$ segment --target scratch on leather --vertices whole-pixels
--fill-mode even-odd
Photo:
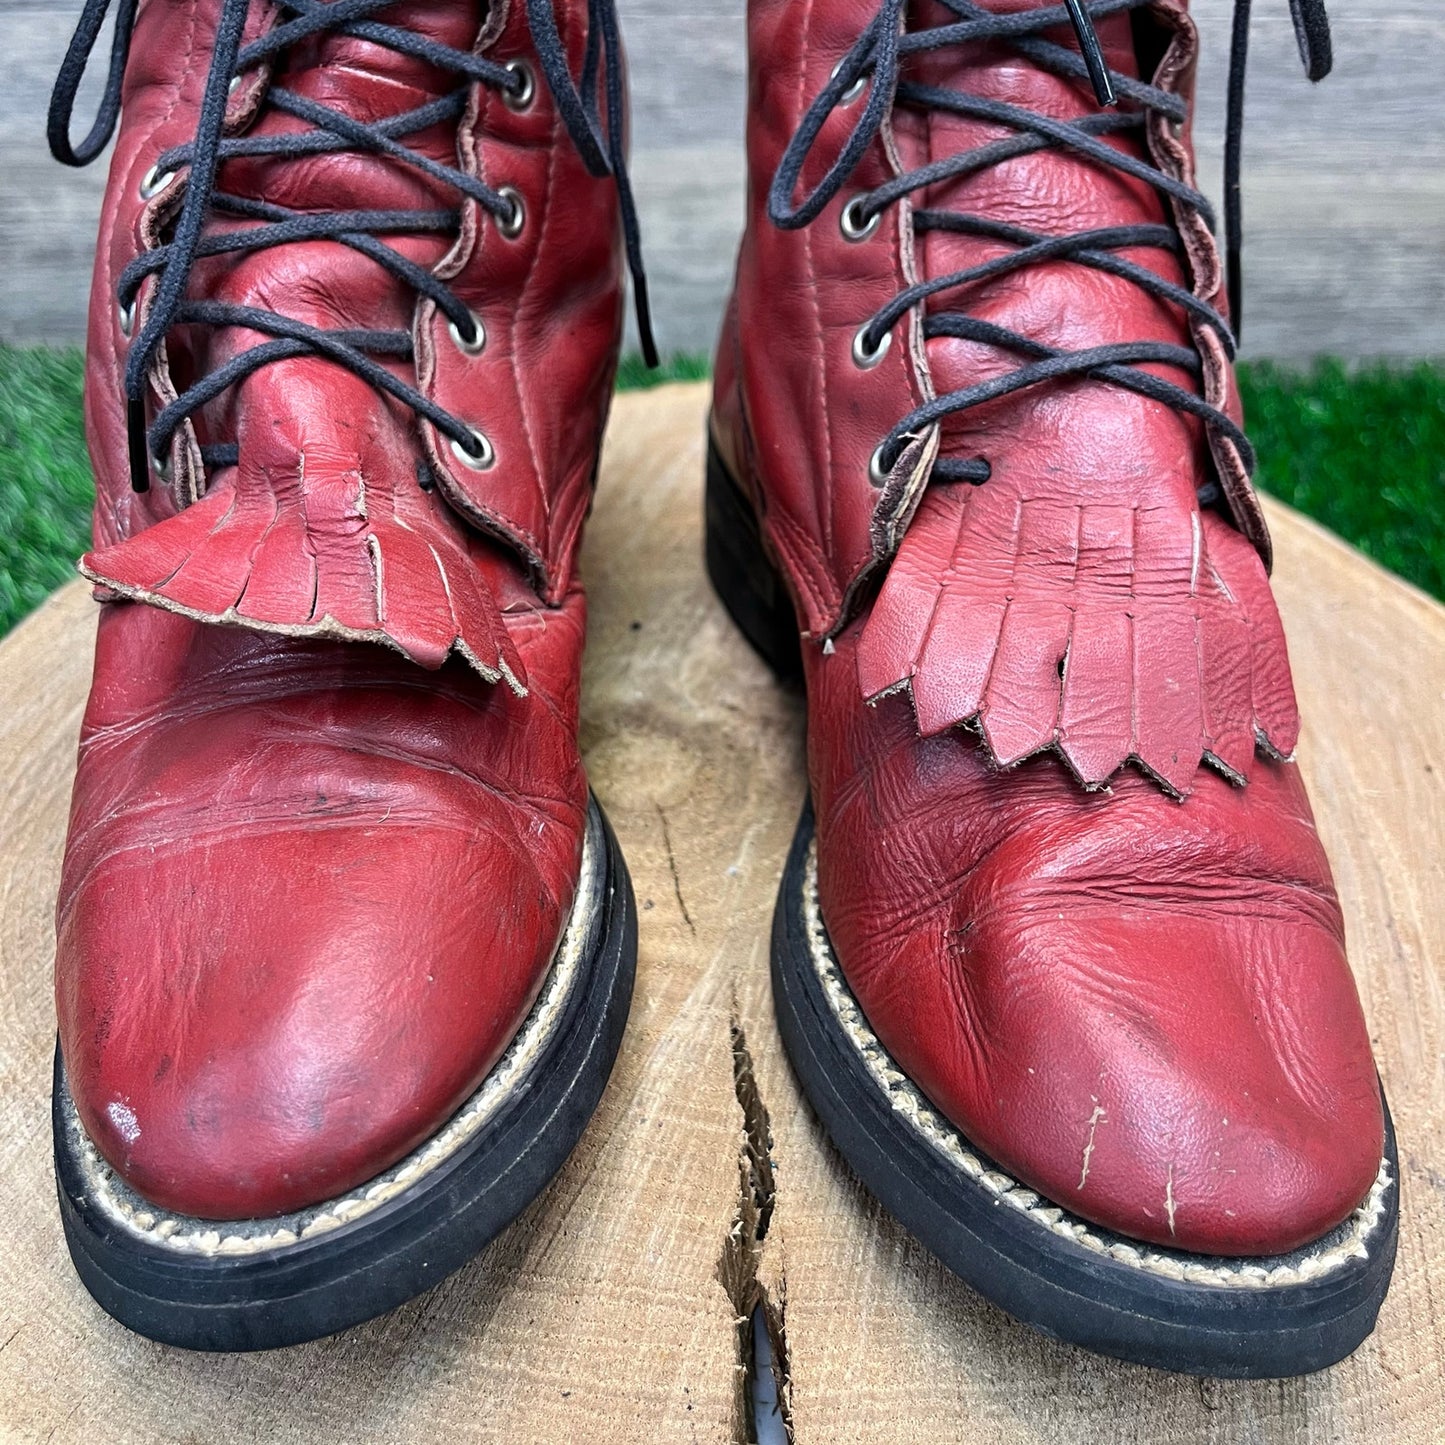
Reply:
[[[1383,1158],[1371,1191],[1343,1225],[1315,1245],[1292,1255],[1217,1262],[1181,1251],[1141,1246],[1096,1227],[1050,1202],[977,1156],[957,1129],[936,1112],[887,1053],[871,1030],[843,978],[822,920],[817,889],[817,843],[810,850],[803,885],[803,909],[813,964],[823,985],[828,1004],[876,1084],[900,1117],[958,1168],[963,1175],[991,1193],[1002,1204],[1020,1211],[1050,1233],[1137,1270],[1183,1281],[1252,1290],[1322,1278],[1370,1254],[1386,1214],[1385,1198],[1395,1181],[1388,1158]],[[1173,1205],[1171,1171],[1169,1202]]]
[[[1088,1136],[1083,1151],[1081,1165],[1081,1176],[1076,1189],[1081,1190],[1085,1187],[1095,1146],[1095,1137],[1098,1125],[1103,1122],[1107,1122],[1106,1110],[1100,1105],[1097,1096],[1091,1096],[1094,1108],[1087,1122]]]

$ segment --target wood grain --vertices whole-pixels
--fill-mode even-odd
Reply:
[[[63,590],[0,646],[0,795],[6,800],[0,860],[0,1213],[0,1439],[64,1442],[129,1441],[730,1441],[740,1432],[737,1316],[762,1299],[785,1346],[797,1441],[1163,1442],[1425,1445],[1445,1439],[1440,1301],[1445,1298],[1445,1126],[1442,1049],[1445,865],[1445,611],[1299,517],[1274,507],[1279,583],[1308,730],[1301,752],[1347,908],[1353,956],[1400,1137],[1403,1217],[1399,1268],[1377,1333],[1351,1361],[1306,1381],[1252,1384],[1192,1381],[1100,1360],[1017,1326],[940,1269],[853,1182],[798,1094],[772,1026],[765,945],[775,890],[804,786],[801,698],[778,687],[724,619],[699,563],[704,389],[694,385],[619,398],[584,559],[592,602],[583,730],[589,772],[616,825],[636,882],[642,931],[638,989],[620,1062],[596,1120],[554,1186],[476,1262],[438,1290],[384,1320],[312,1346],[260,1356],[198,1357],[148,1344],[115,1325],[89,1301],[66,1259],[52,1192],[48,1119],[52,909],[80,705],[86,688],[94,607],[79,584]],[[745,1107],[770,1171],[772,1225],[757,1243],[753,1171],[739,1169]]]
[[[1297,359],[1325,352],[1347,356],[1445,356],[1445,108],[1439,100],[1439,58],[1445,51],[1445,16],[1432,0],[1335,0],[1335,74],[1315,88],[1303,79],[1284,0],[1255,4],[1245,170],[1247,353]],[[666,350],[710,351],[728,285],[743,212],[744,0],[618,0],[632,61],[633,164],[659,336]],[[69,342],[81,339],[105,163],[76,173],[51,162],[42,139],[47,95],[79,8],[78,0],[0,0],[0,27],[8,53],[5,83],[0,92],[0,249],[8,273],[0,294],[0,340]],[[1200,77],[1197,128],[1205,190],[1218,199],[1224,79],[1232,0],[1195,0],[1205,45]],[[88,125],[96,86],[91,85],[76,112]]]

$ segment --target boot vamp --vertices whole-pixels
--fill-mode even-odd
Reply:
[[[1341,912],[1296,766],[1263,759],[1246,789],[1206,772],[1183,804],[1135,773],[1121,773],[1110,792],[1087,794],[1051,755],[1002,772],[966,731],[920,739],[907,700],[897,695],[860,709],[851,688],[856,628],[810,667],[810,763],[818,820],[819,884],[824,917],[844,973],[873,1029],[901,1068],[973,1142],[1024,1183],[1077,1214],[1139,1240],[1214,1254],[1282,1253],[1329,1231],[1364,1198],[1381,1164],[1382,1115],[1369,1040],[1344,950]]]
[[[579,594],[544,619],[512,613],[513,631],[536,673],[527,696],[483,682],[458,660],[429,675],[387,650],[208,627],[151,607],[112,605],[103,614],[58,911],[57,1009],[69,1083],[88,1134],[130,1185],[160,1206],[203,1217],[238,1218],[288,1212],[339,1194],[382,1171],[436,1130],[476,1086],[508,1043],[540,987],[575,893],[587,794],[576,746],[576,681],[584,612]]]

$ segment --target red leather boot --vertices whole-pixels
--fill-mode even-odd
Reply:
[[[1188,116],[1198,37],[1183,0],[948,0],[904,6],[901,0],[751,0],[748,224],[718,355],[708,483],[709,571],[737,621],[779,668],[800,667],[807,688],[810,795],[783,882],[772,945],[776,1010],[794,1068],[836,1144],[876,1195],[950,1267],[1021,1320],[1090,1348],[1177,1371],[1253,1376],[1308,1372],[1343,1357],[1370,1331],[1391,1273],[1397,1228],[1396,1154],[1345,949],[1340,908],[1295,763],[1296,710],[1231,364],[1234,342],[1208,202],[1195,188]],[[1328,27],[1318,0],[1294,6],[1310,73],[1328,69]],[[1237,164],[1244,53],[1237,41],[1229,166]]]
[[[517,1215],[562,1163],[596,1105],[619,1044],[631,992],[636,924],[626,867],[581,768],[576,716],[586,608],[575,565],[620,343],[623,244],[636,262],[636,225],[622,161],[622,57],[608,0],[410,0],[120,0],[109,85],[92,135],[72,150],[69,111],[109,0],[89,0],[51,105],[51,145],[60,159],[84,164],[103,147],[124,100],[98,248],[88,342],[87,425],[97,484],[94,549],[81,564],[103,601],[58,907],[55,1142],[64,1230],[82,1279],[108,1312],[154,1339],[201,1348],[257,1348],[313,1338],[379,1313],[440,1280]]]

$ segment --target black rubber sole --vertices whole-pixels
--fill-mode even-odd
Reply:
[[[1386,1151],[1380,1181],[1359,1212],[1325,1239],[1287,1256],[1240,1260],[1199,1256],[1140,1244],[1076,1219],[1012,1180],[941,1117],[887,1058],[834,964],[817,903],[810,903],[813,815],[807,803],[797,830],[780,889],[771,939],[775,1014],[791,1065],[827,1133],[853,1170],[884,1206],[952,1271],[1011,1315],[1052,1337],[1139,1364],[1196,1375],[1261,1379],[1310,1373],[1347,1357],[1371,1332],[1391,1277],[1398,1238],[1398,1162],[1394,1131],[1386,1108]],[[766,562],[750,506],[710,446],[707,479],[709,528],[728,526],[730,536],[707,539],[708,571],[728,610],[765,659],[788,655],[783,630],[797,643],[792,609],[776,605],[783,584],[748,593],[750,576]],[[734,559],[754,547],[748,566]]]
[[[474,1134],[418,1179],[359,1218],[255,1253],[183,1252],[145,1238],[94,1199],[77,1123],[68,1110],[63,1064],[57,1048],[52,1112],[59,1202],[67,1245],[83,1283],[103,1308],[127,1327],[163,1343],[201,1350],[256,1350],[317,1339],[372,1318],[431,1288],[474,1256],[537,1196],[570,1154],[598,1104],[621,1042],[631,999],[637,947],[636,912],[629,875],[612,831],[594,798],[589,818],[595,891],[576,973],[528,1064]],[[193,1223],[225,1235],[240,1225]]]

